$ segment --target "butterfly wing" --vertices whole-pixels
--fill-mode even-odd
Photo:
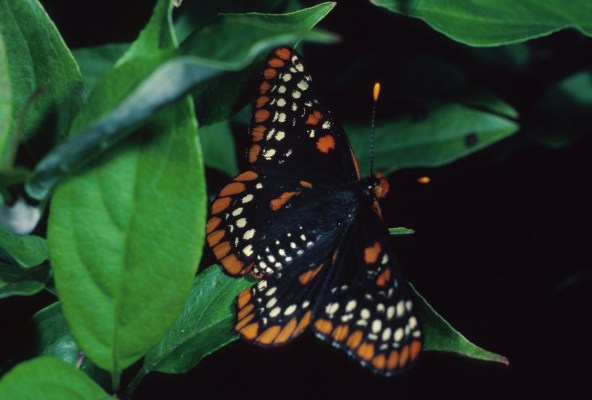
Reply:
[[[341,247],[341,243],[350,221],[343,209],[353,212],[358,208],[357,199],[351,190],[340,193],[317,191],[309,192],[309,198],[303,197],[303,202],[294,207],[285,209],[280,219],[274,220],[268,231],[271,238],[277,238],[273,242],[265,241],[265,249],[260,248],[258,255],[263,255],[263,260],[255,259],[256,267],[265,278],[240,294],[237,299],[237,319],[235,330],[246,339],[265,346],[270,346],[284,344],[299,335],[309,324],[317,305],[325,290],[326,277],[330,274],[329,269],[333,267],[335,249]]]
[[[318,308],[314,313],[312,323],[313,329],[318,337],[345,351],[352,357],[379,374],[390,376],[407,368],[415,361],[422,347],[423,336],[419,320],[409,288],[399,268],[395,263],[387,232],[382,223],[370,207],[365,207],[349,228],[344,244],[339,247],[325,285],[327,289],[318,301]]]
[[[331,186],[337,183],[348,183],[359,179],[359,172],[347,138],[340,124],[319,101],[310,77],[302,63],[300,57],[293,49],[282,47],[273,51],[266,61],[257,97],[255,101],[250,130],[251,142],[247,151],[247,157],[254,169],[268,175],[291,177]]]
[[[254,171],[247,171],[237,176],[231,182],[221,189],[211,207],[211,217],[207,225],[207,242],[227,273],[231,275],[243,275],[251,271],[258,277],[272,275],[281,270],[305,263],[310,267],[332,250],[348,217],[357,208],[357,199],[350,191],[334,192],[305,181],[264,175]]]

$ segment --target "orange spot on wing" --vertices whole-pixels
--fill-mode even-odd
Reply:
[[[259,90],[260,92],[260,94],[264,94],[268,92],[271,86],[268,82],[264,81],[260,84]]]
[[[220,243],[217,245],[212,249],[214,253],[216,258],[219,260],[226,256],[231,250],[230,242],[229,241],[225,241],[225,242]]]
[[[243,308],[250,300],[252,297],[251,290],[252,289],[248,288],[244,290],[237,296],[237,304],[239,308]]]
[[[282,329],[281,331],[275,339],[274,342],[275,343],[281,344],[286,342],[287,340],[291,338],[293,333],[295,330],[297,325],[297,321],[296,317],[293,317]]]
[[[210,233],[215,229],[217,228],[221,221],[221,218],[217,217],[213,217],[208,220],[206,228],[206,233]]]
[[[244,184],[239,182],[232,182],[228,184],[220,191],[219,196],[230,196],[243,192],[246,188]]]
[[[360,346],[357,351],[357,355],[364,360],[367,361],[371,360],[374,356],[374,345],[371,343],[365,342],[360,345]]]
[[[256,172],[252,171],[245,171],[234,178],[234,181],[251,181],[257,178],[258,176],[258,174]]]
[[[397,367],[399,358],[399,354],[397,350],[392,350],[389,355],[389,356],[387,360],[387,369],[389,370],[393,370]]]
[[[323,153],[328,153],[330,150],[335,149],[335,141],[332,135],[328,134],[319,138],[316,143],[316,145],[317,149]]]
[[[332,323],[328,320],[323,319],[319,319],[315,321],[314,326],[316,330],[323,334],[328,335],[332,330]]]
[[[258,125],[251,131],[252,139],[255,142],[257,142],[263,139],[265,131],[266,131],[266,127],[262,125]]]
[[[223,229],[219,229],[207,235],[206,239],[210,247],[213,247],[218,244],[225,234],[225,232]]]
[[[270,115],[270,113],[268,110],[264,109],[258,109],[254,114],[254,116],[255,122],[259,123],[264,121],[268,119]]]
[[[306,272],[300,275],[298,279],[302,285],[305,285],[309,283],[320,271],[324,266],[324,264],[322,264],[317,267]]]
[[[381,370],[385,368],[386,364],[386,356],[383,354],[379,354],[379,355],[375,357],[372,361],[373,366],[377,369]]]
[[[311,183],[307,181],[302,180],[299,182],[302,187],[311,188],[312,188],[312,183]]]
[[[284,60],[288,60],[291,54],[291,53],[290,49],[286,48],[280,48],[275,51],[275,55]]]
[[[279,197],[274,199],[270,201],[270,207],[272,211],[276,211],[280,209],[282,207],[293,197],[300,194],[300,192],[283,192]]]
[[[309,324],[310,322],[311,312],[310,310],[305,313],[303,317],[299,322],[295,330],[295,335],[299,333],[305,329]]]
[[[364,260],[366,264],[372,264],[376,262],[381,251],[381,246],[379,242],[375,242],[373,246],[366,247],[364,250]]]
[[[245,275],[249,273],[253,269],[254,265],[254,262],[251,262],[248,266],[242,269],[240,273],[241,275]]]
[[[321,112],[315,110],[308,116],[306,122],[305,120],[305,124],[312,125],[317,125],[320,120],[322,119],[323,115]]]
[[[408,360],[409,354],[409,347],[410,346],[406,345],[402,348],[400,355],[399,362],[399,367],[404,367]]]
[[[250,340],[254,339],[257,335],[259,330],[259,325],[256,321],[244,327],[240,330],[239,331],[245,338]]]
[[[412,361],[414,361],[420,353],[422,346],[421,342],[417,340],[415,340],[411,343],[410,348],[410,357]]]
[[[266,68],[263,72],[263,77],[268,80],[271,79],[272,79],[277,75],[277,71],[273,68]]]
[[[363,333],[361,330],[357,330],[351,334],[347,340],[346,344],[349,348],[353,350],[353,349],[357,348],[361,341],[363,337]]]
[[[234,254],[230,254],[219,261],[223,264],[222,265],[228,274],[235,275],[239,274],[241,271],[243,265]]]
[[[390,282],[391,276],[391,272],[390,268],[386,267],[380,274],[377,278],[376,281],[376,285],[380,287],[384,287],[385,286]]]
[[[257,159],[261,150],[261,147],[258,145],[252,145],[249,150],[249,161],[252,163],[254,163]]]
[[[255,317],[255,313],[251,313],[244,318],[237,322],[234,329],[237,331],[239,331],[249,323]]]
[[[231,203],[231,198],[229,197],[219,197],[212,203],[211,210],[212,214],[217,214],[225,210]]]
[[[241,320],[249,314],[254,308],[254,304],[248,304],[248,305],[240,310],[237,315],[238,320]]]
[[[263,344],[269,344],[273,342],[273,341],[278,335],[281,330],[281,328],[278,324],[274,326],[270,327],[267,329],[257,337],[256,341]]]
[[[260,96],[256,101],[255,108],[259,109],[260,108],[266,104],[269,101],[269,97],[265,96]]]
[[[335,328],[332,334],[333,339],[337,341],[338,342],[342,342],[347,336],[349,332],[349,328],[348,325],[340,325]]]
[[[272,58],[268,60],[268,65],[271,67],[275,68],[279,68],[283,67],[285,63],[284,62],[283,60],[276,58]]]

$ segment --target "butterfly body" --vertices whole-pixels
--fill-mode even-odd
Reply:
[[[409,290],[394,259],[378,203],[388,190],[387,180],[379,175],[361,179],[356,161],[344,131],[312,90],[312,81],[294,50],[283,47],[274,50],[266,61],[251,123],[251,141],[246,153],[251,169],[240,174],[220,190],[212,206],[207,228],[209,246],[228,274],[238,276],[250,273],[261,280],[238,296],[235,330],[245,339],[263,346],[284,345],[310,327],[319,338],[343,350],[376,373],[388,376],[405,369],[415,361],[422,347],[423,334]]]

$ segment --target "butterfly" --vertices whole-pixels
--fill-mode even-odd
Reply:
[[[307,329],[313,330],[317,337],[344,351],[377,374],[389,376],[406,369],[416,361],[423,345],[423,332],[411,292],[395,260],[378,202],[389,191],[388,181],[380,175],[361,178],[356,160],[344,130],[315,94],[311,78],[296,51],[286,46],[272,51],[266,59],[253,108],[250,130],[250,141],[246,152],[249,168],[223,187],[211,205],[211,216],[207,223],[207,242],[226,273],[232,276],[251,274],[260,281],[237,296],[235,331],[246,340],[262,346],[278,346],[288,343]]]

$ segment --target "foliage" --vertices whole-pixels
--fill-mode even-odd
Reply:
[[[252,282],[226,277],[216,265],[195,275],[202,257],[207,201],[205,167],[231,175],[238,172],[234,128],[246,129],[243,107],[248,103],[262,59],[273,46],[313,42],[330,47],[338,40],[335,34],[318,28],[336,5],[328,2],[305,8],[296,2],[253,2],[251,11],[227,2],[200,6],[183,4],[174,24],[170,0],[159,0],[147,25],[132,44],[105,44],[71,51],[38,0],[0,1],[0,187],[2,191],[0,242],[0,298],[35,295],[44,289],[56,296],[55,302],[37,312],[27,330],[36,344],[16,351],[15,360],[34,359],[17,364],[0,380],[0,398],[109,398],[127,386],[130,393],[149,372],[182,373],[197,365],[201,360],[237,338],[232,332],[233,298]],[[591,70],[578,71],[553,83],[533,107],[546,116],[554,128],[520,119],[515,106],[490,89],[469,80],[471,65],[465,69],[435,55],[407,57],[384,74],[399,98],[386,94],[378,107],[400,107],[377,121],[374,162],[386,175],[408,167],[437,167],[494,145],[503,154],[529,140],[560,148],[589,133]],[[450,38],[464,44],[462,49],[475,63],[517,70],[530,62],[527,41],[572,26],[584,35],[591,35],[592,7],[586,2],[530,1],[519,6],[491,1],[458,1],[453,9],[431,1],[376,1],[372,3],[399,14],[396,18],[418,17]],[[417,294],[426,331],[425,350],[450,352],[470,358],[507,363],[506,358],[473,345]],[[368,50],[332,78],[337,94],[351,89],[344,81],[380,68],[382,53]],[[343,120],[362,170],[367,171],[370,159],[366,125],[353,117]],[[31,140],[43,143],[43,158],[37,162],[22,156]],[[132,382],[121,382],[122,373],[142,359],[143,365]],[[21,226],[39,226],[31,236],[13,233],[14,222],[27,219]],[[413,229],[391,228],[392,235],[409,235]],[[487,51],[467,46],[502,46]]]

